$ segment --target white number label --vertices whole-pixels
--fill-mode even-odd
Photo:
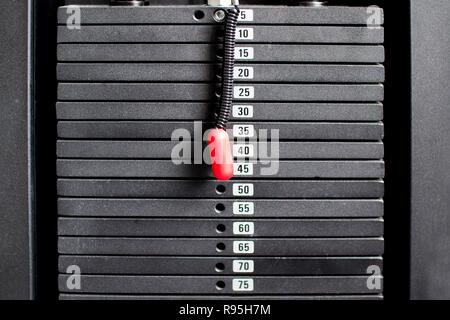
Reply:
[[[253,40],[254,38],[254,32],[253,28],[237,28],[236,33],[236,40]]]
[[[234,222],[233,225],[233,234],[240,235],[253,235],[254,233],[254,223],[252,222]]]
[[[233,253],[246,254],[250,254],[254,253],[254,242],[252,241],[233,241]]]
[[[246,158],[253,157],[254,155],[254,145],[252,144],[233,144],[233,156],[239,158]]]
[[[254,136],[254,126],[252,125],[233,125],[233,136],[236,138],[242,137],[246,137],[250,138]]]
[[[232,283],[233,291],[253,291],[254,289],[254,284],[253,279],[249,278],[247,279],[233,279]]]
[[[238,215],[253,215],[254,213],[254,203],[252,202],[234,202],[233,205],[233,214]]]
[[[253,175],[253,163],[236,163],[234,166],[234,175],[239,176],[249,176]]]
[[[238,273],[253,273],[254,271],[254,261],[252,260],[233,260],[233,272]]]
[[[238,19],[238,21],[253,21],[254,17],[253,10],[249,9],[241,9]]]
[[[247,99],[253,99],[255,95],[254,88],[253,86],[244,87],[242,86],[235,86],[234,89],[234,98]]]
[[[234,67],[234,79],[253,79],[254,77],[254,71],[253,67],[245,67],[237,66],[239,67]]]
[[[235,50],[235,59],[239,60],[249,60],[254,59],[254,48],[252,47],[236,47]]]
[[[235,183],[237,184],[233,184],[233,195],[236,196],[253,196],[254,192],[254,188],[253,184],[249,183],[247,184],[239,183]]]
[[[252,118],[253,116],[253,106],[251,105],[233,105],[233,107],[232,114],[234,118]]]

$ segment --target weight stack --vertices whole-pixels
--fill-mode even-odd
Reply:
[[[194,162],[203,156],[205,142],[190,143],[213,125],[217,96],[220,92],[223,28],[219,8],[204,6],[69,6],[59,8],[57,132],[59,291],[62,299],[382,299],[383,209],[383,98],[384,66],[383,27],[366,24],[374,10],[360,7],[242,6],[236,36],[233,110],[229,125],[235,160],[235,176],[226,182],[213,179],[210,165]],[[183,147],[182,164],[174,163],[172,155]],[[181,142],[176,132],[189,137]],[[80,274],[79,282],[74,280],[74,272]],[[277,149],[280,157],[271,158]]]

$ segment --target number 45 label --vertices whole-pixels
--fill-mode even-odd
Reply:
[[[253,175],[253,163],[235,163],[234,166],[234,175],[239,176],[249,176]]]

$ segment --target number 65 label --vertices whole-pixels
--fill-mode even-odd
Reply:
[[[244,254],[250,254],[254,253],[254,242],[252,241],[233,241],[233,253]]]

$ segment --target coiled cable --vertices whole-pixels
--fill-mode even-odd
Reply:
[[[222,93],[220,99],[219,111],[216,120],[216,127],[220,129],[225,129],[231,113],[233,93],[233,77],[235,54],[235,42],[237,26],[240,11],[237,5],[227,11],[227,15],[225,23],[225,27],[223,49],[223,58],[222,89]]]

